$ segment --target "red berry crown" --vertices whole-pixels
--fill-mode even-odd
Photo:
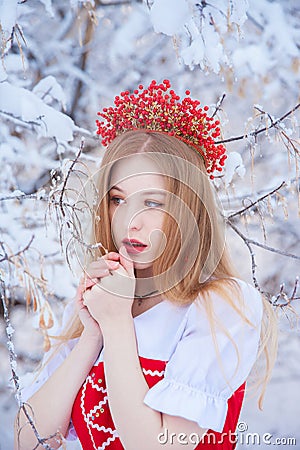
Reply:
[[[186,91],[187,96],[180,103],[180,98],[171,88],[170,80],[165,80],[159,85],[154,79],[146,90],[141,84],[131,95],[129,91],[121,92],[120,96],[116,96],[114,101],[115,107],[104,108],[98,115],[106,121],[97,120],[97,134],[102,136],[102,145],[106,146],[112,142],[117,135],[129,130],[144,129],[166,133],[179,139],[190,145],[203,157],[207,171],[213,179],[212,173],[216,170],[221,172],[226,158],[226,150],[223,145],[215,143],[215,139],[220,135],[219,121],[207,115],[208,106],[200,107],[200,102],[189,97],[190,91]]]

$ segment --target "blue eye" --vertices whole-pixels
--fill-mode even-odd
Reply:
[[[111,197],[110,198],[110,202],[114,203],[116,205],[120,205],[120,201],[121,201],[123,200],[119,197],[115,196]]]
[[[164,205],[161,203],[149,200],[146,200],[145,203],[147,206],[152,207],[161,207]]]

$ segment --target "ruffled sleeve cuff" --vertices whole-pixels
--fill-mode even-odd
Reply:
[[[170,415],[177,416],[196,422],[202,428],[206,428],[211,429],[217,432],[222,432],[225,423],[227,412],[227,399],[220,396],[214,396],[175,381],[164,378],[151,388],[146,395],[143,402],[148,406],[153,409]]]

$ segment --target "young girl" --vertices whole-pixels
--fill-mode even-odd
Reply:
[[[166,79],[160,86],[153,81],[145,91],[142,86],[132,94],[124,92],[115,101],[115,107],[104,110],[100,115],[106,122],[98,122],[98,131],[107,147],[98,176],[99,196],[93,223],[93,243],[98,243],[98,252],[84,272],[75,300],[66,307],[60,348],[53,352],[34,384],[24,391],[23,399],[31,406],[39,436],[49,437],[47,443],[53,448],[60,447],[62,435],[70,440],[78,437],[84,450],[103,449],[149,450],[162,449],[207,449],[211,448],[234,449],[236,441],[235,431],[245,392],[245,384],[259,353],[266,352],[267,368],[263,383],[267,382],[274,353],[268,350],[266,337],[270,332],[273,318],[271,307],[254,288],[239,279],[232,268],[226,247],[224,225],[210,179],[224,163],[225,148],[214,143],[219,134],[218,122],[207,116],[207,108],[201,109],[198,101],[192,101],[188,94],[182,103]],[[15,449],[28,449],[36,448],[36,438],[24,415],[20,413],[16,422]]]

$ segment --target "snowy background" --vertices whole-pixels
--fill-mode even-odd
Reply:
[[[258,0],[212,0],[208,3],[189,0],[120,1],[36,0],[0,0],[1,46],[0,91],[0,275],[8,305],[17,360],[17,373],[22,377],[36,367],[42,356],[47,328],[52,332],[58,324],[65,302],[74,295],[79,269],[73,249],[74,237],[83,230],[78,226],[81,212],[75,206],[79,191],[99,162],[103,153],[95,136],[96,111],[111,104],[115,95],[126,89],[132,90],[140,83],[146,85],[152,80],[170,79],[175,90],[181,95],[189,88],[192,97],[211,107],[211,114],[216,110],[222,124],[223,138],[240,137],[227,143],[229,155],[226,171],[214,181],[226,214],[229,218],[228,237],[242,277],[257,283],[273,302],[283,306],[276,308],[280,317],[280,341],[278,358],[262,412],[258,411],[255,401],[249,399],[245,404],[240,421],[247,424],[249,433],[272,434],[271,444],[278,438],[295,437],[298,444],[285,447],[300,448],[299,414],[300,410],[300,378],[299,289],[296,282],[299,271],[299,138],[300,46],[300,4],[295,0],[276,1]],[[13,420],[17,407],[11,382],[10,360],[4,321],[0,320],[0,450],[13,450]],[[245,445],[241,436],[239,448],[270,448],[267,444]],[[257,267],[251,267],[250,247]],[[77,162],[70,172],[72,161],[78,156]]]

